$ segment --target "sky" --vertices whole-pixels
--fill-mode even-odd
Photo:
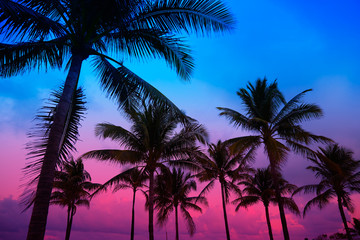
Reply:
[[[314,1],[260,0],[247,1],[227,0],[227,4],[236,18],[236,28],[230,33],[214,34],[209,37],[190,36],[188,40],[193,52],[196,66],[190,82],[184,82],[161,60],[140,61],[129,59],[124,64],[157,88],[189,115],[205,125],[213,142],[247,134],[240,129],[235,129],[223,118],[219,117],[217,107],[228,107],[242,112],[241,103],[235,92],[258,78],[266,78],[270,81],[277,79],[278,85],[287,100],[306,89],[314,89],[306,95],[305,102],[318,104],[324,111],[323,118],[303,124],[306,129],[316,134],[326,136],[353,151],[355,159],[360,159],[360,79],[360,14],[360,3],[356,0],[318,0]],[[58,88],[65,78],[67,72],[50,69],[47,73],[34,71],[28,74],[0,80],[0,240],[25,239],[30,212],[21,213],[18,198],[21,193],[22,169],[25,165],[27,134],[34,125],[34,117],[37,111],[44,103],[52,89]],[[93,200],[89,209],[80,207],[75,215],[71,239],[120,239],[129,237],[131,211],[131,194],[128,190],[114,193],[108,192]],[[123,126],[130,126],[116,109],[116,104],[107,98],[100,88],[90,64],[85,64],[80,77],[80,85],[84,87],[88,109],[80,131],[80,140],[76,146],[79,151],[73,155],[78,156],[89,150],[118,147],[114,143],[94,137],[94,128],[97,123],[108,122]],[[341,230],[342,226],[336,203],[332,202],[322,210],[312,209],[304,219],[286,212],[290,236],[294,239],[314,238],[323,233],[331,234]],[[263,206],[259,205],[235,212],[233,205],[228,205],[229,222],[232,239],[256,240],[268,238]],[[203,214],[193,214],[198,231],[191,239],[225,239],[225,232],[221,208],[220,188],[216,186],[208,195],[209,206],[203,208]],[[316,179],[305,169],[310,162],[300,156],[290,155],[283,171],[285,178],[296,185],[311,184]],[[55,206],[50,206],[46,236],[47,240],[63,239],[65,234],[66,210]],[[86,159],[85,167],[91,175],[94,182],[102,183],[121,171],[121,167]],[[147,239],[147,214],[145,210],[143,197],[139,194],[136,201],[136,214],[135,239]],[[156,239],[174,238],[174,226],[173,215],[164,228],[156,227]],[[277,207],[271,207],[270,212],[275,239],[282,239],[279,215]],[[360,196],[354,193],[355,212],[347,217],[360,217]],[[310,196],[298,195],[294,198],[302,210]],[[266,167],[267,160],[260,150],[255,167]],[[185,225],[180,221],[181,239],[189,239]]]

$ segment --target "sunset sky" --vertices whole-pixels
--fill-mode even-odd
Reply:
[[[231,127],[226,119],[219,117],[217,107],[227,107],[243,112],[236,91],[259,78],[265,77],[270,81],[277,79],[279,88],[284,94],[287,100],[305,89],[314,89],[305,96],[305,102],[318,104],[324,110],[324,118],[303,124],[306,129],[316,134],[326,136],[353,151],[355,159],[360,159],[360,13],[360,2],[356,0],[317,0],[313,1],[263,0],[242,1],[238,0],[225,0],[236,19],[236,28],[231,33],[213,34],[209,37],[188,37],[196,64],[191,82],[184,82],[162,61],[140,61],[129,59],[123,63],[163,93],[190,116],[196,119],[208,129],[211,141],[224,140],[248,133]],[[25,239],[30,211],[22,213],[17,201],[22,191],[21,186],[26,155],[25,145],[28,141],[26,135],[34,124],[33,118],[53,89],[57,89],[65,79],[66,72],[50,70],[46,73],[34,71],[28,74],[0,80],[0,240]],[[131,212],[131,193],[123,190],[114,194],[110,191],[92,200],[90,208],[79,208],[74,218],[72,239],[84,240],[125,239],[129,237]],[[94,137],[94,127],[97,123],[108,122],[123,126],[130,126],[117,110],[116,104],[106,98],[91,70],[91,64],[87,61],[80,76],[80,84],[85,90],[88,110],[81,128],[76,157],[89,150],[117,147],[114,143]],[[337,206],[334,201],[321,211],[315,208],[304,218],[286,213],[291,239],[302,240],[306,237],[310,239],[324,233],[332,234],[343,228]],[[268,238],[264,208],[261,204],[235,212],[233,205],[228,205],[229,222],[232,239],[259,240]],[[209,206],[203,208],[203,214],[194,214],[197,232],[192,239],[226,239],[222,214],[220,189],[217,185],[208,196]],[[299,156],[290,155],[283,170],[284,176],[287,180],[299,186],[311,183],[315,180],[306,168],[310,162]],[[48,220],[46,240],[56,240],[65,238],[66,210],[51,205]],[[100,163],[95,160],[85,160],[85,167],[92,176],[93,182],[102,183],[122,170],[120,166]],[[144,197],[139,193],[137,197],[135,239],[147,240],[147,213],[144,208]],[[155,239],[159,239],[174,238],[174,222],[172,214],[165,228],[156,227]],[[271,207],[270,212],[275,239],[283,239],[277,207]],[[360,195],[353,194],[356,211],[349,216],[360,218]],[[267,161],[260,149],[255,166],[266,167]],[[299,195],[294,198],[302,210],[310,196]],[[181,220],[181,239],[190,239],[185,226]]]

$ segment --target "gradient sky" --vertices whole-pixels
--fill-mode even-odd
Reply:
[[[215,35],[210,38],[191,36],[189,40],[197,64],[191,82],[183,82],[161,61],[140,62],[132,60],[124,62],[136,73],[155,86],[189,115],[200,121],[209,131],[211,141],[223,140],[246,133],[230,127],[226,120],[218,116],[217,106],[228,107],[241,111],[240,102],[235,92],[249,82],[265,76],[271,81],[276,79],[287,100],[304,89],[314,89],[304,98],[308,102],[320,104],[324,111],[324,118],[304,124],[305,128],[317,134],[326,136],[353,150],[356,159],[360,159],[360,79],[360,3],[356,0],[331,1],[319,0],[315,1],[259,0],[248,1],[226,0],[237,21],[236,28],[232,33]],[[17,200],[21,192],[21,170],[25,165],[25,154],[26,134],[34,124],[32,120],[51,90],[56,88],[64,81],[66,74],[61,71],[50,71],[46,73],[35,72],[7,79],[0,79],[0,240],[15,239],[25,239],[30,212],[21,215]],[[108,193],[93,200],[90,209],[80,208],[75,216],[72,234],[74,240],[120,239],[129,237],[131,197],[130,192],[125,191],[114,194]],[[90,69],[90,64],[86,64],[82,72],[80,83],[86,90],[88,112],[82,124],[80,141],[77,145],[78,151],[75,156],[94,149],[116,147],[112,142],[98,140],[93,133],[95,123],[106,122],[129,126],[116,110],[116,105],[99,90],[99,84]],[[335,202],[321,210],[313,209],[305,219],[287,213],[290,234],[294,240],[315,237],[323,233],[334,233],[342,228],[340,217]],[[258,240],[268,238],[263,206],[259,205],[235,213],[234,207],[229,205],[229,222],[233,239]],[[203,214],[194,215],[198,230],[192,239],[225,239],[219,187],[215,187],[209,195],[209,207],[205,208]],[[298,185],[310,183],[315,179],[304,168],[310,163],[298,156],[290,156],[283,172],[285,178]],[[65,230],[66,210],[51,206],[46,236],[47,240],[63,239]],[[92,176],[94,182],[103,182],[121,170],[119,166],[102,164],[92,160],[86,160],[85,166]],[[147,217],[144,208],[144,199],[139,194],[136,210],[136,239],[147,239]],[[278,208],[270,208],[275,238],[282,239]],[[170,239],[175,238],[172,215],[165,229],[156,228],[156,237],[164,240],[166,231]],[[360,217],[360,195],[353,195],[356,208],[353,217]],[[267,160],[260,151],[255,166],[266,166]],[[299,196],[295,198],[301,209],[310,196]],[[189,239],[182,221],[180,227],[182,239]]]

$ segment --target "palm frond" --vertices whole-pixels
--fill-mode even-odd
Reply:
[[[6,44],[0,43],[0,76],[5,77],[9,77],[29,71],[35,68],[45,68],[46,71],[49,68],[61,68],[65,60],[69,58],[70,52],[70,48],[66,44],[68,39],[64,37],[63,38],[59,38],[48,41],[34,42],[25,42],[14,44]]]
[[[237,211],[242,207],[246,208],[256,204],[261,200],[258,196],[254,196],[250,195],[248,196],[243,196],[232,201],[232,204],[236,205],[235,211]]]
[[[58,37],[65,35],[65,29],[62,25],[38,12],[31,8],[14,1],[6,0],[0,2],[0,23],[2,23],[2,27],[0,28],[0,32],[5,33],[6,38],[13,38],[21,41],[25,37],[31,40],[36,40],[39,38],[43,38],[49,35],[52,35]]]
[[[290,149],[282,143],[276,139],[274,138],[265,138],[264,141],[265,151],[269,157],[270,161],[276,161],[269,164],[274,164],[274,166],[279,167],[281,167],[284,162],[286,161],[286,157],[288,152]]]
[[[240,127],[241,127],[247,130],[253,131],[257,130],[257,127],[254,127],[251,123],[250,119],[245,116],[242,114],[234,110],[227,108],[221,107],[217,107],[217,109],[221,111],[219,114],[221,116],[225,116],[230,122],[230,124],[233,124],[235,128]]]
[[[324,192],[320,194],[319,194],[308,202],[305,206],[303,211],[303,215],[305,218],[306,213],[314,206],[316,206],[320,208],[321,209],[326,205],[327,205],[332,197],[334,197],[335,194],[334,193],[331,189],[329,189]]]
[[[317,119],[323,116],[323,113],[320,107],[314,104],[304,104],[304,103],[294,108],[288,113],[279,120],[278,125],[284,124],[288,124],[292,125],[299,124],[303,122],[308,120]]]
[[[141,100],[142,99],[149,99],[156,104],[169,106],[171,110],[175,112],[180,116],[184,116],[184,114],[167,98],[159,91],[154,87],[135,74],[123,65],[117,68],[116,68],[111,64],[105,58],[101,57],[94,57],[94,64],[95,70],[98,74],[101,84],[103,88],[107,93],[110,98],[115,99],[118,103],[120,108],[136,108]]]
[[[128,31],[114,33],[110,35],[105,39],[108,44],[112,44],[114,51],[119,51],[119,48],[123,53],[143,59],[151,57],[165,59],[169,66],[175,69],[177,73],[182,79],[189,80],[194,66],[194,60],[190,54],[190,50],[189,46],[185,45],[183,39],[175,37],[175,36],[156,29],[137,29]]]
[[[134,25],[143,26],[147,28],[157,28],[173,32],[177,32],[184,31],[189,33],[193,31],[201,33],[207,33],[213,31],[217,31],[232,30],[234,21],[233,17],[226,6],[220,0],[212,0],[214,1],[204,0],[192,1],[188,0],[184,1],[170,0],[155,0],[149,5],[145,6],[135,18],[133,23]]]
[[[55,111],[60,98],[60,91],[53,92],[49,102],[40,111],[36,118],[38,122],[35,126],[32,132],[27,135],[31,139],[27,145],[28,155],[28,162],[23,170],[24,174],[24,178],[28,182],[24,183],[25,190],[21,197],[21,203],[25,205],[27,210],[32,205],[34,190],[35,186],[37,183],[49,139],[49,131],[51,127]],[[83,90],[80,88],[75,92],[70,111],[68,114],[67,120],[63,134],[62,140],[59,151],[59,158],[56,164],[59,164],[66,159],[70,158],[72,152],[76,151],[75,144],[78,140],[80,123],[86,110],[84,97]]]
[[[297,107],[300,102],[300,101],[304,96],[306,93],[312,91],[312,89],[308,89],[298,94],[285,104],[285,105],[279,112],[273,120],[273,123],[276,124],[283,119],[285,115],[286,115],[295,108]]]
[[[112,162],[116,164],[129,164],[127,163],[135,164],[140,162],[142,158],[142,154],[136,151],[128,150],[107,149],[102,149],[104,150],[96,150],[90,151],[86,153],[81,156],[83,158],[94,158],[101,161],[107,161]]]
[[[299,216],[301,215],[300,211],[296,203],[293,198],[283,197],[282,196],[281,200],[284,206],[285,207],[293,213]]]
[[[201,191],[198,196],[198,200],[199,199],[205,196],[205,194],[211,190],[214,186],[215,184],[215,180],[211,180]]]
[[[235,154],[235,153],[239,153],[243,152],[248,149],[249,149],[249,156],[250,158],[256,149],[261,143],[261,137],[258,135],[254,135],[256,136],[246,136],[234,138],[230,139],[225,142],[227,145],[227,143],[231,144],[230,149],[231,152]]]
[[[187,229],[191,237],[196,231],[196,226],[194,221],[193,220],[193,219],[190,214],[187,210],[188,209],[184,208],[181,204],[180,208],[182,215],[184,218],[186,222]]]
[[[114,141],[116,141],[122,146],[124,146],[130,149],[136,150],[140,150],[143,147],[142,144],[137,137],[131,132],[127,130],[120,126],[115,125],[110,123],[101,123],[96,125],[95,130],[95,135],[104,139],[109,138]]]

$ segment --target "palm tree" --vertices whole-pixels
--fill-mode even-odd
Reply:
[[[300,124],[307,120],[316,119],[322,117],[322,110],[317,105],[301,103],[301,99],[305,94],[312,90],[306,90],[295,96],[290,101],[286,102],[282,94],[278,89],[276,80],[272,84],[268,84],[265,78],[263,80],[259,79],[256,81],[255,86],[248,82],[247,89],[242,88],[236,93],[241,99],[246,111],[245,115],[229,108],[217,107],[221,111],[219,116],[225,116],[235,127],[239,127],[258,134],[247,136],[239,137],[229,140],[233,143],[232,150],[241,149],[246,145],[254,147],[257,147],[263,144],[270,163],[270,170],[273,176],[276,198],[277,198],[284,237],[285,240],[290,239],[287,227],[284,209],[279,187],[279,179],[275,176],[279,176],[280,168],[284,164],[288,152],[292,149],[297,153],[308,154],[313,152],[305,146],[314,142],[327,142],[331,140],[324,137],[315,135],[303,129]]]
[[[131,168],[115,176],[103,184],[100,189],[93,194],[94,195],[98,193],[98,192],[107,188],[107,187],[114,186],[113,191],[114,192],[115,192],[122,189],[131,189],[133,193],[132,208],[131,234],[130,240],[134,240],[134,236],[135,216],[135,204],[136,192],[141,189],[146,187],[145,182],[147,181],[148,177],[145,173],[140,171],[139,169],[135,167],[136,168]]]
[[[351,236],[344,211],[344,207],[352,213],[354,210],[350,195],[351,192],[360,192],[360,161],[353,160],[353,152],[343,147],[341,147],[337,144],[327,145],[327,148],[320,148],[316,153],[316,157],[310,157],[309,160],[314,164],[306,168],[315,173],[315,177],[320,179],[320,182],[316,184],[306,185],[299,188],[294,194],[304,190],[304,193],[309,193],[313,192],[316,193],[316,197],[311,200],[305,205],[303,213],[305,215],[312,206],[318,206],[320,209],[327,205],[332,198],[336,198],[341,217],[346,231],[347,238],[351,240]]]
[[[351,223],[353,226],[352,230],[351,228],[350,231],[353,232],[353,234],[360,236],[360,219],[354,218],[353,219],[353,223]]]
[[[40,67],[51,68],[60,68],[65,67],[69,69],[65,84],[49,135],[49,140],[43,163],[28,233],[28,239],[43,239],[45,232],[49,203],[58,155],[71,104],[72,97],[77,87],[82,64],[91,55],[95,70],[105,91],[121,105],[132,104],[139,94],[150,96],[154,99],[173,105],[163,95],[124,66],[121,59],[129,56],[137,58],[143,58],[152,57],[165,59],[169,65],[173,67],[182,78],[189,79],[193,66],[193,60],[189,53],[189,48],[176,34],[182,33],[231,30],[233,23],[232,16],[220,0],[183,1],[179,0],[106,0],[101,2],[94,0],[85,1],[73,0],[1,0],[0,5],[0,34],[3,38],[0,43],[0,76],[9,77]]]
[[[23,184],[24,188],[24,191],[21,196],[21,201],[25,206],[25,211],[32,206],[34,202],[36,190],[36,186],[39,178],[43,160],[49,140],[49,132],[53,123],[55,112],[60,99],[62,88],[57,90],[52,92],[48,101],[39,111],[35,118],[36,122],[35,126],[28,135],[30,141],[28,142],[26,147],[28,151],[27,156],[28,161],[24,169],[24,180],[27,181]],[[75,145],[79,137],[79,128],[81,121],[83,118],[86,110],[85,103],[85,97],[82,88],[78,88],[73,97],[71,107],[68,118],[68,123],[64,129],[64,133],[59,152],[59,157],[56,168],[59,169],[63,162],[71,158],[71,153],[76,151]]]
[[[144,104],[140,110],[128,109],[126,111],[127,118],[132,122],[131,132],[119,126],[107,123],[98,124],[95,131],[97,136],[104,138],[109,138],[118,142],[121,146],[125,147],[125,150],[111,149],[90,151],[82,156],[88,158],[94,158],[104,161],[111,161],[122,164],[134,164],[148,174],[149,178],[149,195],[148,199],[149,211],[149,239],[154,240],[153,223],[154,201],[154,188],[155,170],[168,168],[163,163],[172,163],[181,160],[185,160],[198,151],[196,145],[198,140],[204,143],[207,136],[205,129],[200,125],[194,123],[189,120],[184,123],[178,115],[173,113],[170,108],[164,105],[152,104]],[[177,127],[182,124],[180,130],[176,132]]]
[[[203,210],[195,203],[199,202],[207,205],[207,200],[203,197],[198,198],[196,197],[188,197],[189,193],[193,190],[196,191],[197,186],[195,181],[190,173],[185,173],[180,169],[175,169],[174,167],[170,173],[166,171],[162,174],[157,176],[156,180],[155,195],[154,201],[155,205],[155,209],[158,209],[157,219],[160,226],[163,226],[166,222],[170,214],[175,210],[175,218],[176,240],[179,240],[179,234],[178,213],[179,209],[186,221],[188,231],[191,236],[195,233],[196,227],[194,222],[188,210],[189,209],[200,212]]]
[[[258,203],[258,202],[262,202],[265,208],[266,221],[267,221],[269,237],[271,240],[275,239],[273,237],[270,219],[269,212],[269,206],[270,202],[276,204],[275,190],[274,187],[271,173],[269,168],[264,169],[257,169],[254,175],[239,182],[246,187],[241,191],[247,195],[243,195],[233,201],[233,203],[237,205],[235,210],[238,211],[240,207],[248,207]],[[284,179],[280,177],[280,190],[282,197],[282,201],[287,208],[300,216],[300,212],[296,204],[292,198],[286,197],[284,195],[293,193],[297,187],[294,185],[289,183]]]
[[[227,240],[230,240],[230,235],[228,221],[227,216],[226,205],[229,201],[230,192],[236,192],[241,194],[240,190],[233,180],[240,178],[242,172],[246,173],[249,169],[246,162],[246,158],[240,153],[235,154],[231,153],[226,143],[219,141],[215,144],[210,144],[208,150],[208,156],[204,154],[198,154],[195,161],[199,164],[200,172],[196,175],[201,182],[209,182],[201,192],[198,196],[201,196],[210,190],[214,185],[217,180],[220,184],[221,190],[222,203],[225,226]],[[250,153],[248,157],[250,158]]]
[[[90,191],[94,190],[102,185],[99,184],[91,183],[91,179],[90,174],[84,169],[83,160],[79,159],[75,161],[74,160],[66,161],[65,160],[61,166],[62,170],[55,173],[54,187],[54,191],[52,192],[50,204],[59,205],[63,207],[67,207],[67,224],[65,240],[69,240],[72,226],[73,218],[76,212],[78,206],[85,206],[89,207],[91,195]]]

